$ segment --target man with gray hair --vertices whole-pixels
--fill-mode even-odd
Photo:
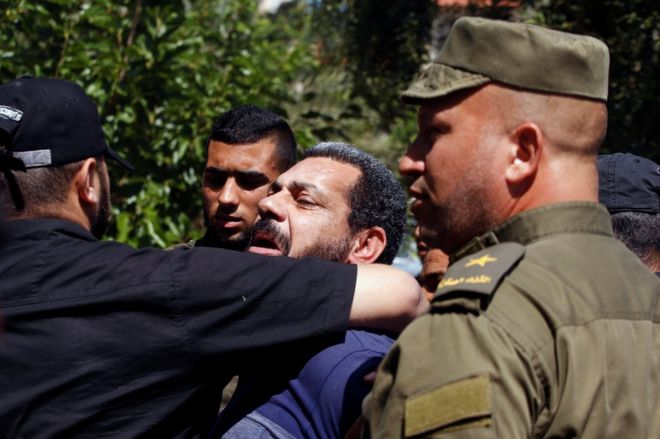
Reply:
[[[347,264],[392,263],[402,240],[406,225],[406,197],[399,183],[386,166],[367,153],[344,143],[322,143],[306,151],[304,159],[278,177],[271,187],[268,196],[259,203],[260,214],[250,252],[274,256],[286,255],[295,258],[314,256]],[[270,356],[264,369],[263,355],[251,362],[257,369],[249,376],[241,375],[237,392],[227,408],[221,413],[217,433],[225,438],[269,437],[284,438],[343,438],[361,413],[361,403],[370,388],[363,378],[374,371],[393,342],[387,334],[361,330],[350,330],[342,342],[323,349],[316,343],[309,343],[306,348]],[[386,289],[382,293],[384,298],[391,292]],[[306,294],[319,294],[314,289]]]
[[[450,266],[435,294],[430,312],[408,325],[380,366],[371,397],[364,403],[371,433],[376,437],[494,437],[509,438],[574,437],[589,438],[660,437],[660,282],[613,236],[608,211],[598,203],[597,153],[606,132],[609,51],[605,44],[593,38],[517,23],[468,17],[456,21],[438,57],[402,95],[403,102],[418,105],[418,134],[399,163],[400,172],[410,180],[411,208],[420,226],[422,239],[450,255]]]

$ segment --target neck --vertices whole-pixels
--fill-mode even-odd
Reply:
[[[518,197],[511,197],[506,218],[509,218],[524,211],[545,205],[573,201],[583,201],[598,202],[598,178],[597,169],[594,161],[586,160],[569,155],[543,164],[532,182]]]
[[[89,218],[78,205],[77,207],[71,203],[58,203],[58,205],[47,205],[34,209],[30,209],[9,216],[7,219],[8,220],[50,218],[59,219],[75,223],[90,231],[91,229],[91,223]]]

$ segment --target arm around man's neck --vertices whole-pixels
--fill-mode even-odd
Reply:
[[[354,297],[349,318],[349,326],[354,327],[361,327],[386,331],[399,332],[415,318],[426,311],[429,305],[417,281],[410,274],[387,265],[379,264],[357,265],[357,278]]]

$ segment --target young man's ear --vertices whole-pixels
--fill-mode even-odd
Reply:
[[[529,182],[537,173],[544,142],[543,133],[536,124],[527,122],[520,125],[510,134],[510,146],[509,161],[505,173],[506,182],[510,185],[520,185]]]
[[[380,257],[384,250],[387,242],[386,237],[386,233],[382,227],[374,226],[360,232],[354,237],[350,252],[346,262],[353,264],[363,264],[374,263]]]
[[[86,207],[93,206],[99,203],[101,196],[101,184],[98,170],[99,166],[96,158],[85,159],[80,169],[76,174],[74,180],[75,188],[77,192],[78,198],[82,206]]]

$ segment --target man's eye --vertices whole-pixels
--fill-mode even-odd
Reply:
[[[266,178],[256,177],[240,177],[236,180],[239,186],[245,189],[255,189],[268,183],[268,181]]]
[[[438,138],[448,133],[449,132],[449,128],[445,125],[441,125],[439,126],[435,126],[429,127],[428,131],[427,131],[430,139],[433,140]]]
[[[226,175],[214,174],[205,174],[204,181],[205,185],[211,188],[218,188],[223,187],[227,179]]]
[[[297,201],[297,203],[305,207],[313,207],[317,205],[317,204],[313,199],[309,197],[304,196],[302,197],[298,197],[296,201]]]

